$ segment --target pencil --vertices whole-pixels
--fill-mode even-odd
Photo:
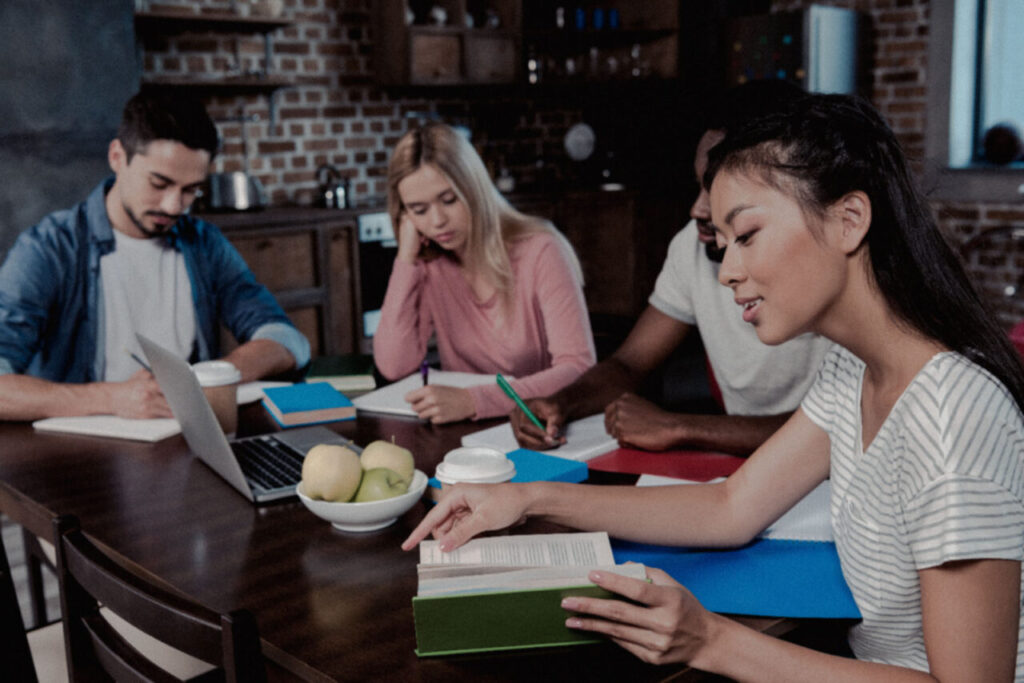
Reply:
[[[136,354],[127,348],[124,348],[125,352],[129,355],[141,366],[146,370],[152,374],[152,370],[148,364],[144,361]]]
[[[545,427],[536,416],[532,413],[512,387],[502,375],[496,374],[496,381],[501,388],[516,404],[533,423],[542,431],[546,431]]]

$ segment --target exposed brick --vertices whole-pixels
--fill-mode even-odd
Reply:
[[[337,149],[338,145],[338,140],[331,138],[326,139],[308,140],[303,142],[303,151],[320,151]]]
[[[296,148],[294,142],[290,141],[259,141],[257,147],[259,154],[270,154],[288,152],[294,152]]]

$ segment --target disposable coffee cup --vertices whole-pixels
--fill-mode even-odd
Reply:
[[[192,369],[208,401],[216,416],[222,431],[228,436],[234,435],[237,429],[238,414],[237,401],[237,389],[241,379],[241,373],[231,362],[219,360],[199,362],[193,365]]]
[[[505,454],[495,449],[486,447],[461,447],[448,452],[443,461],[436,467],[435,476],[444,488],[457,483],[498,483],[510,481],[516,474],[515,465]]]

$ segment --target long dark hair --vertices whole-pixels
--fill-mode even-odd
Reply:
[[[828,207],[853,190],[865,191],[871,202],[872,221],[866,237],[872,278],[895,315],[913,329],[974,361],[1000,379],[1024,411],[1024,367],[1008,336],[975,291],[956,252],[945,241],[911,175],[904,155],[894,133],[873,107],[862,99],[843,95],[807,95],[783,111],[758,118],[735,131],[711,150],[704,182],[709,188],[716,173],[726,170],[753,171],[770,184],[798,199],[804,211],[821,219]]]

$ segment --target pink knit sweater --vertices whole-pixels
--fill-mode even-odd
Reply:
[[[435,331],[443,370],[483,373],[499,373],[516,379],[510,382],[522,398],[547,396],[570,384],[595,362],[595,350],[583,294],[558,239],[547,233],[537,233],[510,244],[510,258],[514,275],[514,291],[509,312],[503,318],[501,297],[497,294],[480,303],[454,261],[444,257],[414,264],[396,260],[382,308],[381,317],[374,338],[374,359],[381,373],[392,381],[416,372],[426,352],[428,340]],[[477,419],[507,414],[515,405],[495,383],[471,388]]]

